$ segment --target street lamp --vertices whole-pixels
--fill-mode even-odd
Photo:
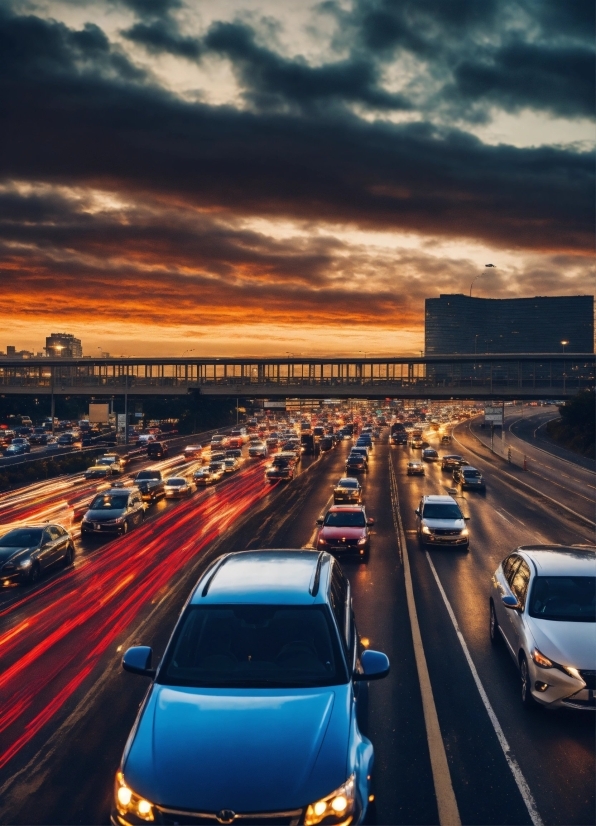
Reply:
[[[475,276],[471,283],[470,288],[469,297],[472,297],[472,290],[474,283],[477,279],[478,278],[487,273],[483,272]],[[484,269],[489,268],[496,268],[496,265],[492,264],[486,264]]]
[[[570,343],[568,340],[564,340],[560,342],[562,346],[563,350],[563,353],[565,353],[565,347]]]

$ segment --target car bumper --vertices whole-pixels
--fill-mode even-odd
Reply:
[[[96,523],[81,523],[81,535],[110,535],[108,534],[116,535],[121,533],[125,523],[114,524]]]
[[[423,534],[421,537],[422,542],[427,545],[440,546],[451,546],[464,547],[469,545],[469,537],[453,536],[439,536],[431,534],[429,535]]]
[[[594,712],[596,711],[596,689],[581,685],[578,680],[568,675],[558,668],[542,668],[536,665],[531,658],[528,658],[529,674],[531,681],[531,693],[536,702],[546,708],[553,710],[567,708],[572,710]],[[547,685],[546,690],[538,690],[537,685]]]

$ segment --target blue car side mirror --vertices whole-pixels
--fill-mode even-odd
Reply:
[[[502,598],[502,602],[506,608],[514,610],[520,610],[521,606],[518,600],[515,596],[511,595],[503,595]]]
[[[154,677],[157,671],[151,668],[152,655],[152,651],[151,647],[145,646],[136,646],[128,649],[124,654],[122,660],[122,665],[123,669],[131,673],[149,677]]]
[[[352,678],[356,681],[366,681],[382,679],[388,675],[390,670],[390,663],[388,658],[384,653],[372,650],[367,650],[362,653],[361,660],[362,672],[355,672]]]

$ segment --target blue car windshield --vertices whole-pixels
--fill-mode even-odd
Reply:
[[[321,605],[300,606],[274,605],[221,605],[199,606],[191,605],[187,610],[169,647],[157,681],[166,685],[230,688],[254,687],[271,688],[313,687],[343,684],[348,680],[337,634],[326,607]]]
[[[596,578],[591,576],[538,576],[534,579],[529,606],[529,612],[532,617],[548,620],[571,622],[596,622]]]

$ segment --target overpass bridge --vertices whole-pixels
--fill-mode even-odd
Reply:
[[[580,390],[595,387],[595,354],[547,353],[543,354],[500,354],[341,358],[333,357],[255,358],[251,357],[219,358],[104,358],[100,357],[16,359],[0,358],[0,394],[115,396],[180,395],[197,390],[201,395],[261,398],[333,398],[472,399],[520,399],[569,398]]]

